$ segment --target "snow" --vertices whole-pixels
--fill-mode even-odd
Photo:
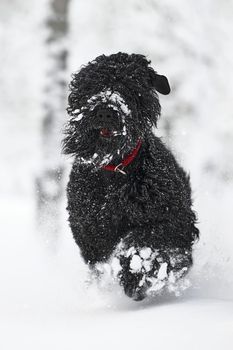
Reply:
[[[150,247],[144,247],[146,248],[142,248],[139,252],[140,256],[144,259],[149,259],[151,255],[152,251]]]
[[[232,165],[232,76],[233,30],[232,20],[233,8],[231,2],[217,0],[200,2],[180,0],[176,2],[170,0],[158,1],[88,0],[71,1],[69,46],[72,50],[69,59],[69,74],[99,54],[121,51],[145,53],[159,73],[168,75],[172,87],[172,94],[161,98],[163,113],[156,135],[161,133],[182,164],[190,171],[195,209],[198,215],[201,238],[194,250],[194,265],[188,277],[190,288],[187,281],[179,287],[185,291],[179,296],[176,289],[176,276],[169,274],[169,286],[171,294],[138,302],[132,301],[123,294],[121,288],[107,280],[102,283],[89,276],[67,224],[65,198],[62,206],[63,226],[60,235],[52,238],[54,247],[36,230],[35,178],[40,170],[42,98],[47,64],[44,46],[46,35],[43,22],[47,12],[47,0],[39,1],[20,0],[0,2],[0,50],[4,53],[0,58],[0,160],[1,164],[0,181],[0,350],[93,349],[144,349],[148,348],[204,350],[233,350],[233,269],[232,206],[233,202]],[[145,248],[138,253],[150,269],[149,249]],[[111,261],[111,267],[116,275],[120,268],[119,260]],[[157,281],[152,287],[158,290],[162,289],[163,280]],[[139,260],[131,262],[133,267],[137,266]],[[60,153],[56,144],[53,152]],[[165,265],[160,276],[165,276]],[[47,184],[53,193],[53,184]],[[109,266],[103,266],[105,270],[109,273]],[[133,255],[134,247],[128,254]]]
[[[165,279],[167,275],[167,263],[162,263],[158,272],[157,278],[161,280]]]
[[[150,260],[144,260],[143,263],[143,268],[144,268],[146,272],[150,271],[152,263],[152,261]]]
[[[113,274],[113,277],[117,277],[118,273],[121,271],[122,267],[120,264],[120,262],[118,258],[114,257],[111,262],[111,266]]]
[[[5,234],[0,236],[2,250],[0,258],[1,279],[0,322],[1,335],[0,342],[1,349],[8,350],[18,349],[27,350],[32,349],[37,350],[54,348],[58,350],[79,348],[83,350],[96,349],[117,349],[128,346],[136,350],[148,347],[162,347],[166,349],[174,348],[195,350],[200,349],[219,349],[220,345],[225,350],[232,350],[233,301],[228,301],[221,298],[208,298],[203,289],[201,295],[193,290],[190,294],[177,298],[168,297],[148,300],[143,302],[133,302],[117,290],[103,290],[92,284],[88,289],[84,283],[87,273],[86,269],[80,258],[69,232],[65,232],[60,243],[59,253],[55,256],[45,249],[42,241],[34,234],[33,221],[33,206],[30,198],[12,197],[1,197],[0,205],[2,217],[1,230]],[[12,212],[14,212],[14,220],[12,220]]]
[[[142,265],[142,260],[139,255],[135,255],[137,254],[133,255],[133,256],[130,261],[130,268],[133,273],[135,273],[141,271]]]
[[[98,157],[98,154],[96,153],[94,153],[93,156],[87,159],[82,157],[79,158],[79,162],[83,164],[93,164],[94,160]]]
[[[133,246],[131,247],[126,251],[125,256],[128,257],[129,257],[135,254],[136,252],[135,246],[134,248]],[[122,243],[121,245],[120,243],[119,249],[121,250]]]
[[[83,118],[83,114],[81,113],[76,117],[74,119],[75,121],[79,121]],[[78,113],[79,110],[77,108],[74,112],[73,110],[73,114],[74,116],[77,112],[78,115],[79,111]]]
[[[102,166],[106,165],[110,163],[113,157],[113,155],[111,154],[106,154],[103,158],[100,163],[100,166]]]
[[[117,109],[121,108],[119,109],[125,114],[123,115],[128,116],[132,113],[131,112],[123,98],[118,92],[113,92],[110,90],[107,89],[93,96],[89,99],[86,101],[91,105],[92,105],[90,109],[94,109],[96,105],[96,103],[93,104],[93,102],[95,102],[99,100],[100,98],[103,103],[107,103],[108,101],[108,106],[110,106],[115,110],[120,111]]]

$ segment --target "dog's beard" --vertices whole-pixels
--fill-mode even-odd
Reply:
[[[81,163],[88,164],[92,164],[97,168],[99,168],[110,163],[117,164],[135,147],[138,139],[136,130],[134,128],[131,110],[121,95],[117,92],[113,92],[109,90],[105,90],[89,98],[85,107],[72,111],[72,119],[76,126],[76,138],[75,142],[76,146],[76,159]],[[116,115],[110,124],[99,120],[96,117],[98,110],[104,108],[113,110]]]
[[[85,164],[92,164],[96,168],[100,168],[108,164],[117,164],[121,162],[121,160],[135,148],[137,141],[137,136],[132,134],[128,132],[123,133],[117,129],[116,133],[110,136],[101,136],[101,129],[99,130],[94,130],[90,131],[88,136],[85,137],[85,143],[81,136],[79,146],[77,143],[77,159],[80,163]]]

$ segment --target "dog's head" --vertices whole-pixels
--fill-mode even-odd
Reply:
[[[169,83],[166,77],[158,74],[149,66],[150,62],[143,55],[135,54],[128,55],[120,52],[109,56],[102,55],[86,65],[77,73],[73,74],[73,79],[70,85],[69,105],[67,110],[70,118],[65,131],[66,135],[64,142],[64,153],[69,154],[74,154],[81,160],[87,162],[92,162],[97,165],[102,166],[117,157],[123,157],[134,148],[139,139],[143,140],[148,132],[154,124],[155,126],[160,113],[160,106],[157,92],[167,95],[170,91]]]

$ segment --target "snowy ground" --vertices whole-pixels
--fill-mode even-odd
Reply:
[[[52,253],[35,233],[34,220],[34,205],[30,198],[3,196],[0,201],[1,221],[1,246],[0,269],[1,273],[0,328],[1,332],[0,343],[0,348],[4,350],[49,349],[116,349],[129,347],[133,349],[151,348],[178,349],[232,349],[233,339],[233,301],[223,293],[211,292],[207,290],[213,288],[213,278],[209,275],[209,282],[203,270],[203,281],[200,277],[200,270],[190,276],[193,286],[184,296],[176,298],[167,297],[139,302],[134,302],[125,297],[117,287],[101,290],[95,285],[88,287],[85,282],[87,278],[87,271],[80,258],[76,247],[69,232],[65,232],[60,241],[57,253]]]

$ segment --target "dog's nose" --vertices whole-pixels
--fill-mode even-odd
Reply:
[[[97,111],[97,118],[100,123],[108,124],[112,122],[114,114],[113,110],[112,109],[104,108],[106,109],[101,109]]]

